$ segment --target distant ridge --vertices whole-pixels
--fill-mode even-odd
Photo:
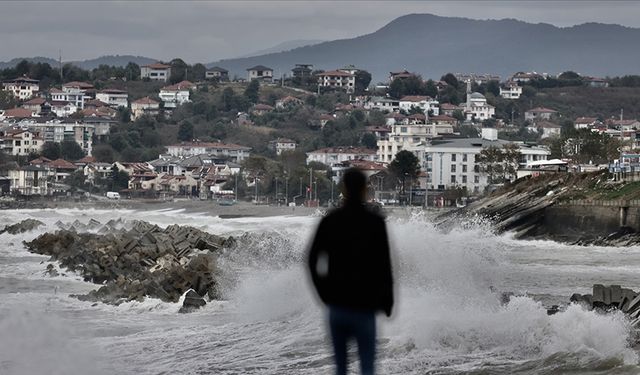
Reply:
[[[282,42],[270,48],[265,49],[242,55],[236,58],[242,58],[263,55],[273,53],[283,52],[291,50],[296,48],[313,45],[323,42],[325,40],[292,40],[290,41]]]
[[[351,63],[374,74],[374,82],[385,80],[389,72],[404,69],[416,72],[430,78],[438,78],[446,72],[468,72],[497,74],[505,78],[517,71],[532,71],[556,73],[572,69],[583,74],[596,76],[634,74],[640,73],[640,68],[637,63],[640,58],[640,29],[607,24],[590,23],[564,28],[542,23],[534,24],[512,19],[492,20],[477,20],[455,17],[443,17],[430,14],[411,14],[397,18],[373,33],[353,38],[325,42],[288,51],[243,58],[229,59],[212,62],[206,66],[218,65],[230,70],[230,74],[246,75],[246,68],[259,64],[273,68],[277,77],[284,73],[290,75],[290,69],[297,63],[309,63],[320,69],[334,69]]]
[[[84,69],[91,70],[103,64],[113,66],[126,66],[129,62],[133,62],[139,65],[150,64],[159,60],[141,56],[125,55],[106,55],[94,59],[75,61],[63,61],[63,64],[70,63]],[[10,68],[15,66],[23,60],[34,62],[48,63],[53,67],[59,66],[58,60],[46,57],[23,57],[12,59],[6,62],[0,62],[0,69]]]

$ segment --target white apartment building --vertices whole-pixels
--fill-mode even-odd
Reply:
[[[399,109],[409,112],[413,106],[419,108],[426,114],[431,110],[433,116],[438,116],[440,111],[439,102],[436,100],[427,96],[403,96],[399,101]]]
[[[500,87],[500,96],[505,99],[514,100],[519,99],[522,94],[522,88],[517,82],[509,81],[504,86]]]
[[[126,91],[115,89],[106,89],[96,93],[96,99],[97,99],[105,103],[110,107],[117,109],[119,107],[128,107],[128,94]]]
[[[483,191],[488,184],[488,176],[480,171],[480,167],[475,160],[476,155],[480,153],[482,149],[492,146],[501,148],[509,144],[514,143],[519,146],[521,154],[520,167],[534,161],[547,160],[550,152],[547,148],[538,146],[531,146],[518,142],[513,142],[497,139],[497,129],[483,129],[483,138],[465,138],[434,140],[431,144],[424,148],[424,155],[418,155],[424,158],[421,162],[427,174],[427,184],[430,189],[446,189],[458,187],[466,187],[467,191],[475,193]]]
[[[276,155],[281,155],[283,152],[288,151],[293,151],[297,148],[297,143],[294,141],[290,139],[284,138],[279,138],[275,140],[270,142],[270,147],[276,151]]]
[[[80,109],[74,102],[64,101],[53,101],[53,99],[50,103],[51,107],[51,112],[55,114],[58,118],[64,118],[69,116],[75,113]]]
[[[38,133],[32,132],[27,129],[9,129],[4,131],[0,131],[0,150],[9,155],[20,156],[25,156],[33,153],[37,153],[41,151],[44,140]]]
[[[42,138],[42,142],[52,142],[59,143],[63,141],[70,140],[75,141],[88,155],[92,155],[93,140],[93,136],[95,133],[95,125],[79,122],[71,122],[49,121],[50,122],[40,123],[34,122],[23,125],[33,133],[38,133]]]
[[[377,143],[377,155],[378,161],[385,163],[390,163],[398,152],[405,150],[413,153],[420,158],[419,154],[423,152],[424,148],[429,142],[433,138],[437,136],[435,125],[417,125],[399,124],[391,126],[391,131],[386,139],[380,139]]]
[[[188,81],[182,81],[174,85],[163,87],[160,91],[159,96],[164,105],[164,108],[171,109],[190,101],[190,91],[195,85]]]
[[[324,87],[344,90],[348,93],[353,93],[355,90],[355,75],[349,72],[344,71],[340,70],[330,71],[324,72],[317,74],[318,80],[318,86]]]
[[[187,157],[205,154],[222,159],[227,159],[235,162],[239,162],[249,157],[251,148],[239,145],[214,142],[183,142],[181,143],[167,146],[167,154],[176,157]]]
[[[148,78],[149,80],[166,82],[169,80],[171,73],[171,66],[159,63],[152,64],[146,65],[141,66],[141,78],[143,79]]]
[[[360,160],[377,161],[377,155],[375,150],[365,148],[348,146],[342,147],[333,147],[325,148],[313,151],[307,153],[307,164],[314,162],[318,162],[333,167],[334,165],[342,163],[349,160]]]
[[[70,87],[61,89],[54,88],[49,91],[52,103],[70,103],[78,109],[84,109],[85,95],[83,91],[77,88]]]
[[[27,76],[21,77],[3,82],[3,89],[6,91],[10,91],[14,97],[20,100],[26,100],[32,98],[40,89],[38,80],[28,78]]]
[[[376,110],[383,111],[396,112],[400,110],[400,100],[377,96],[372,96],[368,101],[364,103],[363,108],[370,110]]]
[[[132,102],[131,106],[132,120],[135,120],[140,117],[146,114],[147,115],[155,116],[159,114],[160,108],[160,103],[148,97],[145,97]]]
[[[53,191],[52,184],[56,174],[55,169],[44,165],[30,165],[7,171],[10,184],[10,189],[12,193],[16,193],[24,195],[50,195]]]

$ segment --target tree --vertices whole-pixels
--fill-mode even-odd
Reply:
[[[459,82],[455,75],[451,73],[448,73],[441,77],[441,80],[447,83],[447,84],[455,89],[458,89],[459,87]]]
[[[96,161],[100,162],[111,163],[115,160],[114,156],[114,152],[112,148],[107,144],[101,144],[93,147],[92,156],[96,158]]]
[[[364,93],[368,87],[371,81],[372,77],[370,73],[368,71],[364,70],[358,70],[355,75],[355,92],[358,96]]]
[[[245,90],[244,93],[245,98],[251,103],[257,103],[259,99],[259,92],[260,84],[258,80],[252,80],[248,85]]]
[[[516,172],[519,164],[521,154],[517,145],[511,143],[500,148],[495,146],[491,146],[484,148],[475,156],[475,160],[481,172],[488,174],[488,184],[502,183],[515,177]]]
[[[194,139],[194,128],[193,126],[190,122],[186,121],[181,124],[180,125],[177,136],[178,140],[183,141],[190,141]]]
[[[85,155],[85,153],[77,142],[70,140],[65,140],[60,143],[60,154],[63,159],[68,160],[77,160],[82,159]]]
[[[45,142],[42,147],[41,155],[47,158],[52,160],[59,159],[61,156],[61,151],[60,146],[58,143],[50,142]]]
[[[6,109],[13,108],[17,105],[17,101],[13,95],[12,92],[4,90],[0,90],[0,109]]]
[[[464,113],[459,109],[455,109],[452,114],[454,118],[460,122],[463,122],[465,119]]]
[[[111,189],[113,191],[117,191],[122,190],[128,188],[129,176],[126,172],[119,170],[117,166],[114,165],[112,169],[110,181]]]
[[[376,149],[377,147],[377,139],[375,135],[371,133],[365,133],[362,138],[361,140],[361,144],[366,147],[372,149]]]
[[[187,72],[189,67],[180,57],[175,59],[171,60],[170,64],[171,68],[170,82],[173,84],[180,82],[187,79]]]
[[[130,62],[126,65],[125,70],[125,77],[128,81],[132,81],[139,80],[140,76],[140,68],[138,64],[131,62]]]
[[[420,170],[419,160],[411,151],[402,150],[396,154],[394,160],[389,165],[388,169],[396,178],[402,181],[402,185],[403,195],[406,191],[406,179],[409,178],[410,180],[415,181]]]

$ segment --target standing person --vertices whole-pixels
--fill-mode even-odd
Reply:
[[[328,214],[320,223],[309,253],[309,268],[313,283],[321,299],[328,308],[330,329],[336,365],[336,374],[342,375],[347,373],[347,343],[352,338],[357,342],[362,374],[374,374],[376,326],[375,313],[380,310],[390,317],[393,304],[392,272],[386,227],[383,217],[369,210],[365,205],[366,185],[366,176],[360,171],[353,168],[345,172],[342,182],[342,191],[345,198],[343,206]]]

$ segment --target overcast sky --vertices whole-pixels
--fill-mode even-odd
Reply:
[[[411,13],[429,13],[445,16],[459,16],[477,19],[492,19],[513,18],[531,22],[543,22],[561,26],[570,26],[586,22],[615,23],[632,27],[640,27],[640,2],[588,1],[344,1],[337,2],[327,1],[137,1],[122,2],[109,1],[0,1],[0,60],[5,61],[15,57],[45,56],[57,58],[59,49],[63,50],[63,61],[85,59],[111,54],[132,54],[167,60],[178,56],[189,62],[210,62],[225,58],[234,57],[270,47],[289,40],[330,40],[353,37],[375,31],[396,17]]]

